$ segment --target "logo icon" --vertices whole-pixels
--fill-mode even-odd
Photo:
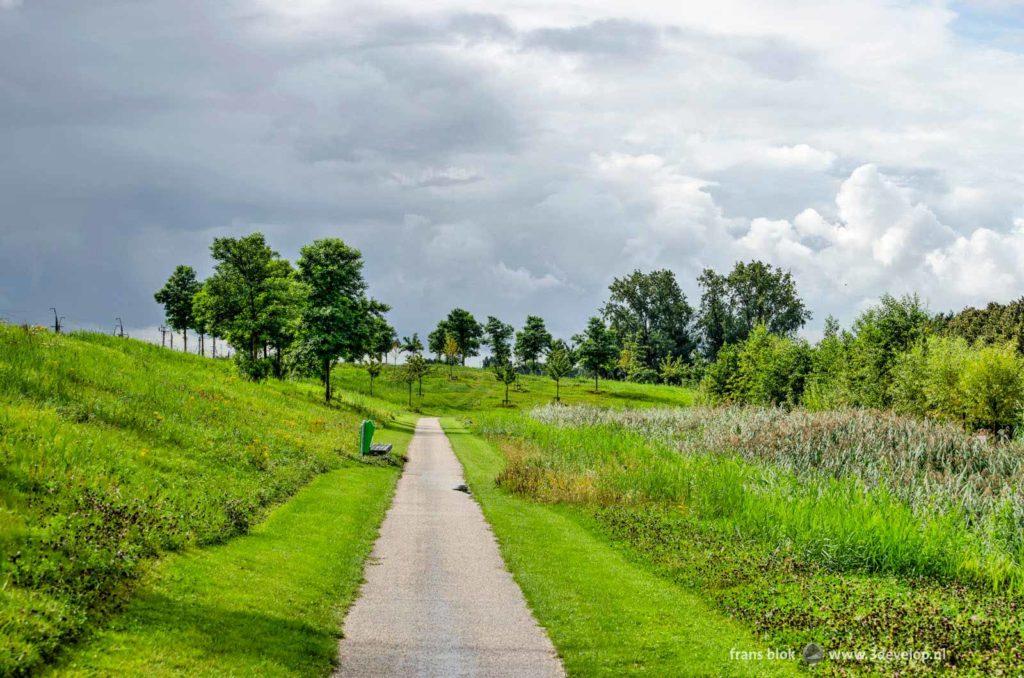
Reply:
[[[821,646],[813,642],[811,642],[804,647],[802,654],[804,661],[809,665],[813,665],[821,662],[824,658],[824,652]]]

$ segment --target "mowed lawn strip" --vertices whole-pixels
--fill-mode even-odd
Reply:
[[[327,674],[335,663],[342,619],[361,582],[364,563],[392,497],[399,470],[396,466],[355,465],[323,474],[274,511],[248,534],[221,545],[174,555],[157,564],[144,585],[125,610],[84,643],[66,654],[50,675],[321,675]],[[379,432],[378,439],[395,444],[395,451],[404,451],[411,435],[405,425]]]
[[[587,518],[569,507],[538,504],[509,494],[496,487],[494,480],[504,463],[501,453],[451,418],[442,423],[464,468],[468,483],[499,541],[503,556],[540,623],[546,628],[570,675],[583,676],[638,674],[655,676],[760,675],[791,675],[798,672],[794,664],[775,661],[746,661],[730,657],[730,650],[753,651],[765,649],[741,626],[709,608],[697,596],[629,561],[587,526]]]

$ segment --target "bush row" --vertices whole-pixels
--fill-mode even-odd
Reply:
[[[814,346],[801,339],[775,335],[760,325],[743,342],[726,345],[704,372],[700,388],[707,402],[761,405],[800,405],[816,411],[849,407],[892,408],[900,413],[929,416],[958,423],[971,429],[1013,433],[1020,423],[1024,401],[1024,360],[1012,342],[970,344],[961,337],[941,333],[916,297],[884,297],[881,304],[860,316],[849,331],[840,332],[834,324],[827,326],[824,338]]]

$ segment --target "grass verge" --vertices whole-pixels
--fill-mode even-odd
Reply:
[[[741,626],[708,607],[699,597],[629,561],[597,534],[590,519],[583,512],[564,506],[541,505],[497,489],[494,480],[505,465],[501,453],[450,418],[442,422],[472,489],[496,535],[505,560],[541,624],[546,627],[570,675],[768,675],[793,673],[794,665],[783,662],[744,662],[731,658],[730,651],[763,649]]]
[[[130,604],[103,629],[64,657],[50,675],[218,675],[303,676],[327,674],[335,660],[343,615],[361,583],[363,566],[392,495],[399,472],[398,467],[365,465],[338,469],[317,478],[250,532],[225,544],[170,556],[156,565]],[[380,439],[395,443],[395,451],[404,451],[411,434],[408,425],[382,432]]]
[[[318,383],[303,380],[251,383],[241,378],[230,362],[174,352],[139,341],[86,333],[62,335],[0,324],[0,675],[29,673],[79,638],[87,636],[132,595],[132,585],[150,563],[169,552],[221,543],[243,534],[319,474],[356,464],[359,422],[365,415],[389,422],[395,410],[389,403],[347,392],[333,406],[324,405]]]

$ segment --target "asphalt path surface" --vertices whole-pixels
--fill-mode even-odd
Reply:
[[[455,488],[464,484],[462,469],[437,418],[421,418],[407,452],[409,458],[366,568],[364,585],[345,622],[337,676],[565,676],[549,638],[531,615],[521,592],[505,566],[492,533],[473,497]]]

